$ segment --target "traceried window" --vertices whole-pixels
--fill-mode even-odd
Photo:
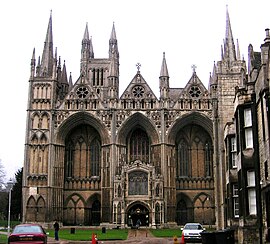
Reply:
[[[88,88],[84,86],[81,86],[77,88],[76,93],[78,97],[79,98],[83,99],[87,97],[89,93],[89,92]]]
[[[128,194],[131,195],[147,195],[148,193],[148,175],[146,172],[138,171],[134,171],[130,173],[129,172],[128,181]]]
[[[252,117],[251,108],[249,108],[244,110],[244,123],[245,139],[245,148],[253,148],[253,140],[252,123]]]
[[[133,92],[134,97],[139,98],[143,97],[144,93],[144,88],[141,86],[136,86],[134,87],[132,92]]]
[[[233,211],[234,217],[238,218],[239,216],[239,199],[238,190],[238,186],[237,184],[233,184],[232,194],[233,200]]]
[[[237,167],[236,162],[237,149],[236,146],[236,138],[234,137],[232,137],[230,141],[231,141],[231,164],[233,168],[236,168]]]
[[[190,160],[188,144],[187,143],[183,138],[178,145],[178,150],[177,154],[178,158],[177,169],[177,176],[189,176],[189,164],[188,164]]]
[[[193,85],[190,89],[189,94],[192,96],[190,97],[197,98],[200,96],[201,92],[199,88],[200,87],[194,86]]]
[[[90,146],[91,158],[91,175],[94,176],[99,176],[100,174],[100,168],[99,170],[100,162],[100,153],[101,149],[100,142],[96,139],[92,141]]]
[[[65,144],[65,175],[66,179],[69,178],[89,178],[95,176],[100,176],[101,152],[101,143],[100,138],[96,133],[94,129],[87,125],[81,125],[74,129],[66,139]]]
[[[252,170],[247,172],[247,182],[248,194],[248,198],[249,214],[251,215],[255,215],[257,214],[256,205],[256,199],[255,182],[255,171]]]
[[[146,132],[139,128],[136,128],[132,133],[130,140],[130,161],[140,160],[143,162],[149,162],[149,141],[148,136]]]
[[[205,145],[205,171],[206,177],[211,176],[212,174],[212,149],[210,143],[207,142]]]

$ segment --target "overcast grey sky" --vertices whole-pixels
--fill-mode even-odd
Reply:
[[[0,122],[0,157],[7,173],[7,178],[14,177],[14,173],[23,166],[28,88],[28,81],[30,73],[30,64],[33,48],[36,48],[36,58],[42,55],[43,47],[51,9],[52,12],[54,49],[57,46],[57,51],[63,62],[65,60],[68,73],[72,71],[73,83],[77,80],[79,73],[81,42],[84,32],[86,23],[88,23],[89,33],[92,38],[95,58],[108,58],[109,39],[114,21],[120,54],[120,94],[125,89],[136,73],[136,63],[141,63],[141,74],[159,98],[159,77],[162,59],[162,53],[165,52],[170,79],[170,87],[184,87],[192,75],[191,65],[195,63],[197,74],[203,83],[208,87],[209,74],[212,70],[214,61],[220,61],[222,43],[225,36],[226,5],[228,5],[234,40],[239,39],[241,54],[247,62],[248,44],[252,44],[255,51],[259,51],[265,37],[265,28],[270,27],[270,0],[247,1],[243,0],[190,0],[186,1],[178,0],[138,0],[134,1],[122,0],[100,0],[96,1],[84,0],[69,1],[61,0],[25,0],[0,1],[1,13],[0,17],[1,35],[0,55],[1,73],[0,106],[1,117]]]

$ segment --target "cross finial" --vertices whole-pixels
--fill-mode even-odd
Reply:
[[[137,63],[136,66],[138,71],[140,71],[141,64],[139,63]]]
[[[196,71],[197,66],[195,64],[194,63],[191,67],[193,71],[194,74]]]

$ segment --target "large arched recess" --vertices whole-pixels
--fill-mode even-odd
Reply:
[[[134,127],[139,126],[140,126],[145,129],[151,141],[151,145],[160,143],[159,142],[159,137],[155,127],[150,121],[147,117],[142,114],[138,112],[137,112],[125,121],[122,125],[118,133],[117,138],[117,143],[122,144],[122,145],[126,144],[126,139],[129,133]]]
[[[108,132],[106,128],[99,120],[89,113],[85,112],[79,112],[74,114],[69,117],[61,124],[56,133],[56,143],[63,144],[65,140],[66,137],[71,130],[77,126],[83,124],[87,124],[95,128],[99,134],[101,138],[101,142],[103,146],[104,145],[109,144],[109,137]]]
[[[192,112],[192,113],[184,115],[177,120],[175,122],[171,129],[169,130],[168,137],[168,143],[171,144],[175,144],[176,136],[177,136],[177,132],[185,126],[188,125],[192,125],[192,124],[201,126],[202,127],[206,130],[212,139],[213,141],[213,124],[210,118],[209,118],[203,114],[201,114],[197,112]]]

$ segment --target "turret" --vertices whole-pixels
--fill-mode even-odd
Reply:
[[[113,24],[112,30],[109,42],[109,57],[110,59],[113,58],[119,59],[119,56],[118,47],[116,35],[114,23]]]
[[[267,28],[266,30],[265,28],[266,36],[264,40],[264,42],[261,46],[261,62],[262,64],[266,64],[268,61],[269,48],[270,44],[270,40],[269,29]]]
[[[117,41],[114,23],[113,24],[112,30],[109,42],[109,56],[110,62],[108,80],[109,92],[108,94],[111,99],[115,99],[118,98],[119,78],[119,55]]]
[[[166,62],[165,56],[165,52],[163,52],[163,58],[161,68],[159,80],[160,96],[161,99],[164,99],[169,98],[169,75]]]
[[[82,41],[81,54],[81,68],[80,66],[81,73],[87,73],[85,69],[89,60],[94,58],[94,54],[92,42],[92,39],[89,38],[88,26],[87,22],[86,25]]]

